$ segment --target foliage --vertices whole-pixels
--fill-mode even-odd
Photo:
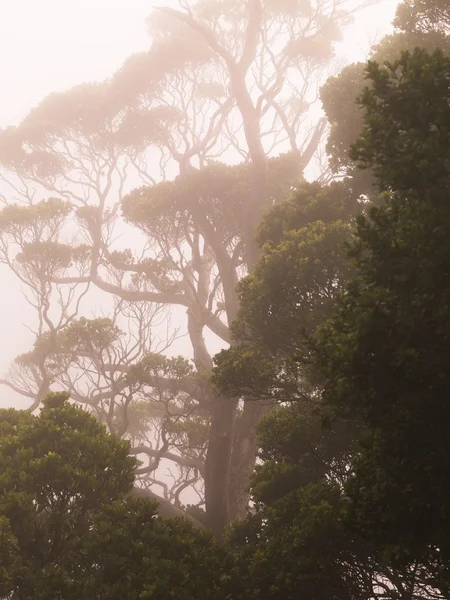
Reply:
[[[318,470],[313,468],[305,479],[305,461],[311,465],[314,452],[313,447],[301,449],[302,444],[295,435],[304,420],[297,409],[289,410],[283,419],[283,432],[289,438],[280,454],[280,438],[274,436],[281,431],[276,424],[271,438],[272,414],[264,424],[263,429],[270,436],[260,440],[264,451],[271,454],[271,444],[275,441],[274,450],[277,457],[273,463],[277,468],[262,470],[254,479],[254,488],[260,500],[251,515],[243,522],[233,524],[227,531],[226,542],[234,557],[233,566],[230,572],[231,583],[235,598],[262,600],[298,598],[299,591],[307,598],[359,598],[382,599],[387,597],[396,600],[442,599],[446,597],[435,586],[436,581],[428,567],[415,561],[403,566],[389,562],[355,531],[348,527],[347,516],[348,499],[336,479],[324,477],[323,462]],[[292,478],[286,479],[285,466],[291,469]],[[272,495],[265,494],[268,489],[272,491]],[[337,442],[342,431],[334,438]],[[301,475],[297,480],[295,470]],[[329,450],[334,451],[331,443]]]
[[[232,529],[227,540],[237,551],[237,568],[239,575],[242,568],[247,577],[244,581],[250,594],[240,597],[269,600],[294,599],[300,597],[307,599],[349,599],[358,598],[361,592],[348,576],[349,566],[354,557],[346,547],[345,532],[340,519],[340,492],[338,487],[323,481],[287,494],[263,514],[258,514]]]
[[[240,309],[237,317],[230,327],[237,345],[216,355],[215,360],[214,382],[221,392],[233,395],[270,396],[292,398],[306,383],[302,378],[303,366],[309,355],[307,339],[330,313],[335,296],[352,274],[352,265],[347,261],[345,247],[351,236],[351,222],[360,209],[357,197],[345,182],[327,186],[316,183],[303,183],[288,201],[275,205],[262,221],[257,238],[262,248],[262,257],[250,275],[242,279],[238,286]]]
[[[447,432],[450,417],[448,401],[449,323],[450,292],[446,275],[449,271],[449,156],[448,133],[450,114],[447,98],[450,75],[450,59],[442,52],[427,53],[418,49],[385,66],[370,62],[366,71],[371,83],[359,100],[366,112],[363,134],[350,154],[359,166],[374,169],[385,202],[359,218],[352,253],[358,269],[358,276],[340,297],[334,315],[320,333],[318,350],[321,373],[325,375],[324,399],[343,415],[358,415],[369,428],[360,457],[355,463],[355,478],[350,481],[348,491],[351,498],[349,517],[354,526],[395,561],[419,560],[428,565],[438,586],[448,590],[450,490],[446,474],[450,466],[450,449]]]
[[[447,0],[406,0],[398,6],[394,24],[401,29],[407,31],[414,31],[427,33],[436,32],[446,35],[450,32],[450,7]]]
[[[305,598],[366,599],[389,598],[396,600],[442,599],[443,595],[432,586],[433,580],[429,569],[416,561],[402,567],[389,562],[347,524],[348,500],[341,487],[348,480],[350,461],[356,449],[355,425],[341,421],[324,428],[319,415],[309,406],[296,403],[279,408],[265,417],[259,427],[260,458],[262,462],[252,479],[252,492],[256,504],[252,513],[245,521],[233,524],[227,531],[226,543],[234,559],[230,575],[234,598],[265,600],[298,598],[299,593]]]
[[[296,402],[290,405],[279,407],[263,418],[258,428],[258,439],[260,447],[259,456],[262,463],[257,465],[252,480],[252,492],[255,500],[269,506],[284,496],[295,490],[316,483],[326,477],[341,485],[346,479],[350,458],[355,450],[355,442],[358,429],[357,424],[343,421],[324,425],[316,402]]]
[[[361,191],[373,194],[372,181],[367,172],[363,174],[353,169],[354,165],[348,155],[349,147],[355,142],[363,128],[363,112],[356,106],[356,99],[370,81],[365,75],[365,63],[356,63],[345,67],[336,77],[331,77],[321,89],[321,100],[331,127],[327,143],[327,149],[330,156],[330,164],[335,172],[345,172],[357,179],[353,184],[360,187]],[[387,36],[371,50],[370,59],[382,64],[386,61],[394,61],[398,59],[402,51],[413,51],[417,46],[432,52],[438,48],[448,52],[450,48],[448,36],[450,19],[448,3],[431,0],[407,0],[398,6],[397,13],[394,23],[396,28],[393,34]]]
[[[3,596],[13,599],[42,600],[49,597],[67,600],[84,597],[104,599],[123,598],[201,598],[220,597],[220,564],[226,557],[213,542],[210,535],[196,530],[183,519],[165,520],[157,517],[157,505],[153,502],[128,498],[134,478],[135,459],[128,456],[129,444],[106,433],[105,428],[86,412],[68,403],[66,393],[48,396],[38,417],[8,409],[2,411],[0,434],[1,489],[0,506],[0,523],[2,535],[0,554],[1,591]]]
[[[153,237],[156,227],[164,227],[168,235],[174,236],[179,222],[187,224],[200,217],[199,212],[208,217],[211,224],[218,225],[220,218],[220,225],[217,229],[218,235],[223,236],[223,243],[228,244],[231,237],[242,236],[241,224],[239,218],[242,214],[243,205],[251,192],[252,184],[252,174],[250,164],[242,164],[231,166],[214,161],[202,168],[178,176],[172,181],[136,189],[122,200],[122,210],[126,220]],[[298,158],[290,153],[269,159],[268,193],[273,203],[284,200],[292,186],[296,185],[301,176],[298,169]]]

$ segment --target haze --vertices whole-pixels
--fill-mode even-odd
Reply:
[[[145,0],[80,0],[75,3],[69,0],[3,0],[0,5],[0,53],[4,57],[0,64],[0,76],[3,83],[0,107],[0,126],[5,127],[18,124],[27,113],[51,92],[67,90],[80,83],[102,80],[112,75],[132,53],[146,50],[150,44],[144,20],[153,9],[153,4]],[[17,281],[5,268],[1,268],[3,288],[8,291],[0,296],[0,330],[9,343],[4,345],[0,361],[0,370],[4,371],[16,355],[27,350],[33,338],[27,327],[32,326],[32,319],[27,318],[31,314]],[[395,3],[387,1],[379,3],[359,13],[353,26],[349,27],[340,46],[345,62],[364,59],[371,45],[389,30],[395,7]],[[5,388],[0,388],[0,402],[2,406],[11,405],[11,397],[22,406],[22,401]]]
[[[171,0],[158,8],[143,0],[0,0],[0,284],[0,600],[167,598],[197,600],[450,600],[450,407],[450,203],[450,2],[435,0]]]

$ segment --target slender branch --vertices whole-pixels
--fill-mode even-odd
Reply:
[[[306,168],[313,157],[321,140],[327,125],[327,119],[323,116],[318,122],[315,127],[314,132],[301,156],[301,165],[302,171]]]
[[[159,7],[158,10],[167,14],[183,22],[189,26],[203,37],[213,51],[215,51],[226,63],[229,68],[234,69],[236,68],[236,63],[232,56],[218,41],[215,35],[211,31],[191,17],[191,16],[175,9],[163,7]]]
[[[10,382],[4,379],[0,379],[0,385],[3,385],[8,387],[16,393],[27,398],[35,399],[36,393],[22,389]]]
[[[199,460],[187,458],[180,456],[169,451],[163,452],[159,450],[154,450],[146,446],[137,446],[130,449],[130,454],[134,455],[141,454],[145,454],[153,458],[160,458],[169,460],[178,464],[185,467],[190,468],[198,469],[199,473],[203,473],[204,466],[202,462]]]

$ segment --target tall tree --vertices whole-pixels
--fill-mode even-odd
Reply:
[[[100,85],[82,86],[65,94],[50,96],[19,127],[2,132],[1,153],[3,176],[12,186],[12,198],[26,204],[24,215],[32,214],[37,200],[50,192],[69,201],[71,214],[46,234],[67,257],[49,272],[44,267],[44,253],[34,275],[39,281],[39,312],[46,315],[37,337],[55,330],[55,294],[71,288],[73,296],[83,293],[83,286],[96,287],[127,302],[158,303],[186,310],[186,329],[192,344],[194,365],[200,380],[213,364],[203,332],[208,329],[225,343],[231,341],[227,325],[236,317],[238,304],[234,287],[241,276],[253,268],[260,252],[254,240],[256,226],[265,210],[295,186],[316,151],[326,124],[321,116],[311,126],[312,106],[333,58],[333,44],[354,12],[371,2],[262,3],[258,0],[237,3],[208,1],[186,6],[183,11],[164,9],[155,12],[149,22],[153,40],[150,52],[132,57],[110,81]],[[245,514],[248,497],[248,478],[256,456],[255,425],[264,409],[259,403],[244,401],[242,415],[237,426],[238,399],[217,398],[202,385],[203,402],[210,425],[204,474],[207,512],[212,526],[219,532],[229,518]],[[14,232],[4,229],[5,261],[18,271],[15,249],[22,255],[28,240],[22,237],[23,222],[14,222]],[[127,231],[119,215],[119,202],[134,186],[146,185],[125,198],[122,211],[129,224],[140,229],[131,252],[126,252],[115,236],[119,230]],[[88,299],[75,310],[66,307],[57,334],[84,312]],[[245,163],[234,168],[211,164],[226,152],[234,163],[243,158]],[[123,412],[121,393],[108,387],[109,403]],[[33,369],[41,379],[47,376],[44,366]],[[78,247],[78,256],[70,254],[72,246]],[[286,155],[271,159],[279,151],[287,151]],[[77,228],[72,225],[76,213]]]
[[[450,180],[448,130],[450,115],[448,103],[450,60],[441,50],[431,53],[418,49],[391,63],[369,63],[367,74],[371,84],[359,99],[366,112],[363,131],[350,156],[360,167],[372,169],[384,201],[359,220],[352,251],[359,275],[339,298],[335,314],[324,328],[319,339],[319,362],[322,374],[326,377],[323,394],[327,402],[342,414],[358,415],[369,429],[360,457],[355,463],[355,477],[349,482],[350,512],[354,526],[399,564],[415,559],[428,566],[436,585],[448,596],[450,555],[448,515],[450,449],[447,432],[450,417],[448,401],[449,385],[448,370],[449,250],[448,246],[450,221],[448,198]]]
[[[380,317],[390,284],[402,287],[409,277],[404,268],[418,262],[419,234],[432,236],[431,206],[416,219],[408,205],[396,212],[374,209],[366,202],[358,203],[351,181],[325,186],[305,183],[289,201],[275,206],[263,219],[258,236],[263,256],[252,272],[239,283],[240,309],[233,330],[239,344],[216,357],[215,381],[226,393],[265,396],[283,405],[262,420],[259,429],[259,459],[252,482],[254,514],[229,532],[229,542],[235,554],[234,576],[243,583],[242,598],[297,598],[299,593],[308,598],[447,598],[447,586],[435,569],[445,567],[446,557],[440,564],[436,553],[408,554],[398,537],[393,548],[383,537],[388,512],[394,526],[396,510],[405,512],[406,496],[415,489],[414,471],[402,472],[399,483],[384,478],[388,461],[397,470],[424,452],[422,468],[436,462],[433,476],[442,480],[445,470],[437,455],[443,434],[429,429],[420,433],[430,438],[433,449],[429,456],[409,426],[413,423],[407,411],[415,409],[408,381],[404,400],[395,419],[396,392],[406,383],[402,375],[402,347],[395,353],[392,376],[397,380],[382,379],[391,342],[401,336],[399,319],[384,327]],[[392,193],[393,181],[399,174],[407,187],[423,180],[420,174],[414,176],[404,153],[408,140],[420,165],[436,184],[429,195],[432,203],[439,185],[433,165],[433,155],[444,167],[448,158],[435,150],[445,143],[446,128],[437,123],[441,137],[430,144],[429,135],[430,120],[448,110],[444,88],[448,83],[446,67],[441,76],[441,89],[429,62],[423,65],[424,85],[429,84],[439,99],[431,108],[426,122],[414,120],[424,99],[418,94],[420,70],[409,68],[410,82],[398,62],[381,71],[379,86],[367,91],[366,101],[375,113],[367,124],[368,138],[362,140],[359,157],[366,167],[375,155],[382,164],[376,163],[375,174],[388,174],[382,184]],[[330,408],[335,397],[345,405],[356,386],[362,411],[378,387],[382,404],[376,407],[382,427],[389,423],[391,440],[388,456],[382,455],[376,443],[385,436],[375,429],[374,449],[361,451],[358,441],[368,424],[357,406],[324,424],[321,418],[323,381],[331,372],[332,380],[324,382]],[[314,356],[311,336],[331,314],[342,295],[344,309],[324,327],[320,336],[325,349],[321,357],[323,370],[310,377]],[[393,297],[386,318],[400,314],[407,328],[413,324],[408,306],[411,296],[404,292],[403,303]],[[362,264],[365,269],[361,295],[355,296],[352,282]],[[354,239],[352,216],[369,211],[369,217],[358,216],[360,246]],[[346,257],[345,241],[358,250],[356,265]],[[408,435],[415,451],[410,457],[402,445]],[[418,373],[413,362],[409,376],[423,379],[427,371]],[[383,295],[373,292],[376,285],[370,278],[374,270]],[[344,490],[353,497],[362,488],[354,510]],[[356,343],[354,322],[361,323],[358,333],[364,342]],[[391,504],[401,491],[405,497],[394,509]],[[416,342],[420,343],[430,322],[426,320]],[[369,228],[371,215],[384,215]],[[403,526],[411,525],[411,513],[406,513]],[[410,256],[404,244],[409,238],[413,249]],[[445,199],[448,177],[442,173]],[[391,118],[391,96],[397,119]],[[446,510],[437,499],[434,509]],[[383,504],[374,510],[378,496]],[[432,409],[427,424],[436,416]],[[373,368],[378,355],[379,371]],[[404,203],[415,198],[413,191]],[[414,103],[405,107],[405,98]],[[443,431],[447,422],[438,422]],[[435,219],[446,219],[441,212]],[[434,361],[431,355],[425,368]],[[427,473],[423,492],[428,487]]]

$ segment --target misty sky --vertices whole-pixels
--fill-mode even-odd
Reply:
[[[160,2],[140,0],[0,0],[0,79],[2,86],[0,105],[0,127],[17,124],[40,100],[53,91],[62,91],[87,81],[102,80],[115,72],[130,54],[148,49],[149,40],[145,27],[145,18]],[[21,293],[19,284],[4,268],[0,268],[1,293],[0,298],[0,328],[2,343],[0,358],[0,376],[17,354],[28,350],[32,336],[24,325],[32,313]],[[388,31],[395,9],[396,2],[388,0],[358,15],[356,24],[347,31],[342,50],[354,60],[363,59],[372,43]],[[11,405],[11,393],[5,388],[0,387],[0,406]],[[175,6],[175,2],[167,2],[163,4]]]

